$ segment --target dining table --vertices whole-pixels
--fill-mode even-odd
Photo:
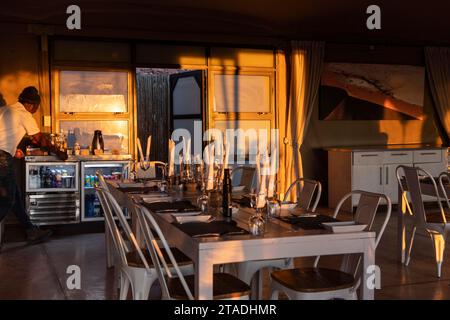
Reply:
[[[193,261],[195,268],[195,299],[208,300],[213,299],[213,286],[212,286],[214,267],[218,266],[255,260],[303,257],[346,254],[362,254],[360,298],[366,300],[374,300],[374,287],[370,285],[370,277],[374,278],[369,267],[375,265],[375,232],[367,231],[340,233],[335,233],[323,228],[303,228],[276,218],[265,219],[265,232],[260,235],[254,235],[249,232],[225,234],[216,236],[195,237],[190,234],[178,224],[172,215],[150,211],[159,225],[170,246],[178,248]],[[147,193],[127,192],[117,187],[117,182],[111,181],[108,184],[111,193],[122,206],[127,208],[131,218],[131,224],[137,238],[141,238],[133,209],[135,201],[141,202]],[[232,223],[241,230],[249,231],[249,219],[256,209],[240,205],[232,216]],[[169,191],[171,199],[184,200],[188,199],[195,204],[199,193],[178,191]],[[213,216],[215,221],[223,219],[219,211],[210,209],[209,214]],[[295,214],[295,210],[283,213],[289,215]]]

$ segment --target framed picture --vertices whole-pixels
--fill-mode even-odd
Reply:
[[[336,63],[326,63],[322,75],[319,96],[319,120],[423,120],[423,109],[425,78],[425,68],[420,66],[398,65],[368,64]]]

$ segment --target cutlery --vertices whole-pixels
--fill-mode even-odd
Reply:
[[[210,237],[219,237],[224,236],[239,235],[243,235],[248,233],[244,230],[240,231],[236,231],[228,232],[223,234],[217,233],[208,233],[193,235],[192,238]]]
[[[222,236],[218,233],[203,233],[205,234],[201,234],[193,235],[192,238],[210,237],[218,237]]]

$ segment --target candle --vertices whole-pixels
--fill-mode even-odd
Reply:
[[[143,161],[144,159],[144,157],[142,149],[141,143],[139,138],[137,138],[137,143],[139,154],[140,159],[138,160]]]
[[[189,164],[191,160],[191,140],[190,138],[184,139],[182,140],[186,142],[184,148],[185,146],[185,162]]]
[[[261,177],[260,158],[260,155],[259,150],[255,157],[256,173],[256,190],[258,190],[260,189]]]
[[[214,144],[210,144],[207,148],[207,167],[208,172],[207,181],[207,190],[211,190],[214,189]]]
[[[174,170],[175,152],[175,142],[171,139],[169,139],[169,166],[168,175],[169,177],[174,176]]]
[[[149,159],[151,144],[152,137],[153,136],[149,135],[147,141],[146,152],[146,156],[145,160],[148,161],[149,161]]]
[[[274,148],[273,153],[272,151],[271,159],[270,172],[268,190],[268,197],[271,198],[272,198],[274,194],[275,184],[275,180],[277,165],[277,156],[278,158],[277,148]]]

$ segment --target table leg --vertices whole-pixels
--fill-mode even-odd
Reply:
[[[398,242],[398,246],[399,250],[398,253],[398,257],[399,261],[403,264],[405,263],[406,255],[406,236],[405,223],[405,219],[404,215],[406,211],[406,206],[405,197],[402,193],[400,186],[398,188],[398,195],[397,214]]]
[[[361,276],[362,281],[361,286],[361,299],[366,300],[374,300],[374,285],[380,280],[372,277],[379,277],[381,276],[377,271],[378,268],[370,268],[371,266],[375,266],[375,238],[370,238],[365,240],[365,247],[363,255],[362,278]]]
[[[213,300],[213,264],[209,257],[205,254],[200,251],[197,262],[195,265],[195,298],[199,300]]]

